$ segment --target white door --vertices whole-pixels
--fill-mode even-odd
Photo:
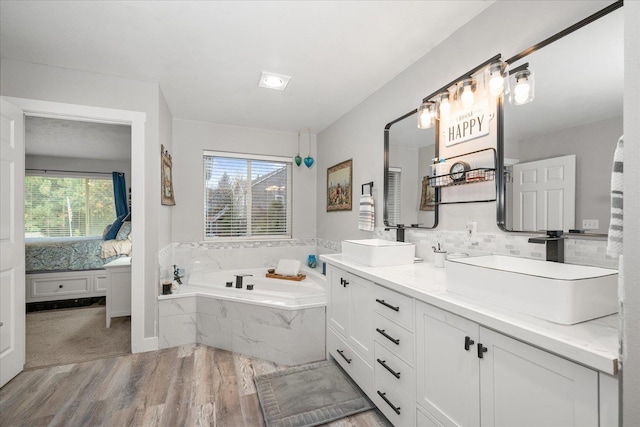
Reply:
[[[576,159],[575,155],[569,155],[549,159],[513,165],[513,213],[514,230],[519,231],[560,230],[566,230],[575,228],[575,191]]]
[[[0,130],[1,135],[0,150],[0,320],[0,388],[24,369],[25,360],[25,269],[24,226],[24,127],[23,111],[1,99]]]
[[[480,361],[481,395],[481,425],[496,427],[528,427],[551,426],[598,427],[598,373],[595,371],[485,328],[480,328],[481,344],[488,349]]]

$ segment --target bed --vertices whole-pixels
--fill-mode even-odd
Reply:
[[[101,236],[93,237],[59,238],[25,238],[26,302],[34,302],[104,296],[106,292],[106,272],[103,265],[123,256],[130,256],[131,250],[131,244],[130,223],[126,227],[123,223],[123,233],[119,233],[116,239],[104,241]]]

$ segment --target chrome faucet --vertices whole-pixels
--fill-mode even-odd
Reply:
[[[254,276],[250,274],[241,274],[239,275],[235,275],[236,279],[235,287],[238,288],[242,288],[243,286],[243,278],[249,276]]]
[[[564,263],[564,243],[565,237],[562,237],[563,231],[561,230],[546,230],[547,237],[533,237],[528,240],[529,243],[536,243],[545,244],[546,248],[546,261]]]

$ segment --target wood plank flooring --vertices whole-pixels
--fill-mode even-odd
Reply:
[[[252,376],[286,368],[271,362],[201,345],[188,345],[162,350],[27,371],[20,374],[0,390],[0,423],[3,427],[16,426],[187,426],[258,427],[264,425]],[[325,427],[386,427],[391,425],[376,409],[330,423]]]

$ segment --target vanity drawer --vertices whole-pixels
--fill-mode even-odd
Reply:
[[[374,353],[375,357],[374,362],[375,382],[377,383],[384,380],[391,385],[395,385],[402,393],[408,396],[413,396],[415,391],[415,378],[414,369],[395,355],[389,350],[376,341],[374,349]]]
[[[358,385],[366,393],[370,393],[373,387],[373,368],[366,363],[335,331],[327,330],[327,344],[330,354]]]
[[[404,327],[410,331],[414,331],[414,308],[413,299],[407,296],[403,295],[381,286],[375,286],[373,291],[374,297],[374,308],[375,312],[379,313]]]
[[[63,297],[72,294],[76,294],[80,297],[84,294],[91,293],[91,282],[89,276],[81,276],[79,277],[40,278],[31,279],[29,284],[30,297],[34,298],[45,297]]]
[[[413,333],[408,331],[392,321],[381,315],[376,313],[374,317],[374,338],[376,342],[380,343],[397,356],[401,358],[409,364],[413,365],[414,341]]]
[[[383,379],[376,377],[374,387],[374,392],[371,394],[373,402],[377,407],[394,426],[415,426],[416,407],[415,400],[402,392],[400,388],[394,386]]]

